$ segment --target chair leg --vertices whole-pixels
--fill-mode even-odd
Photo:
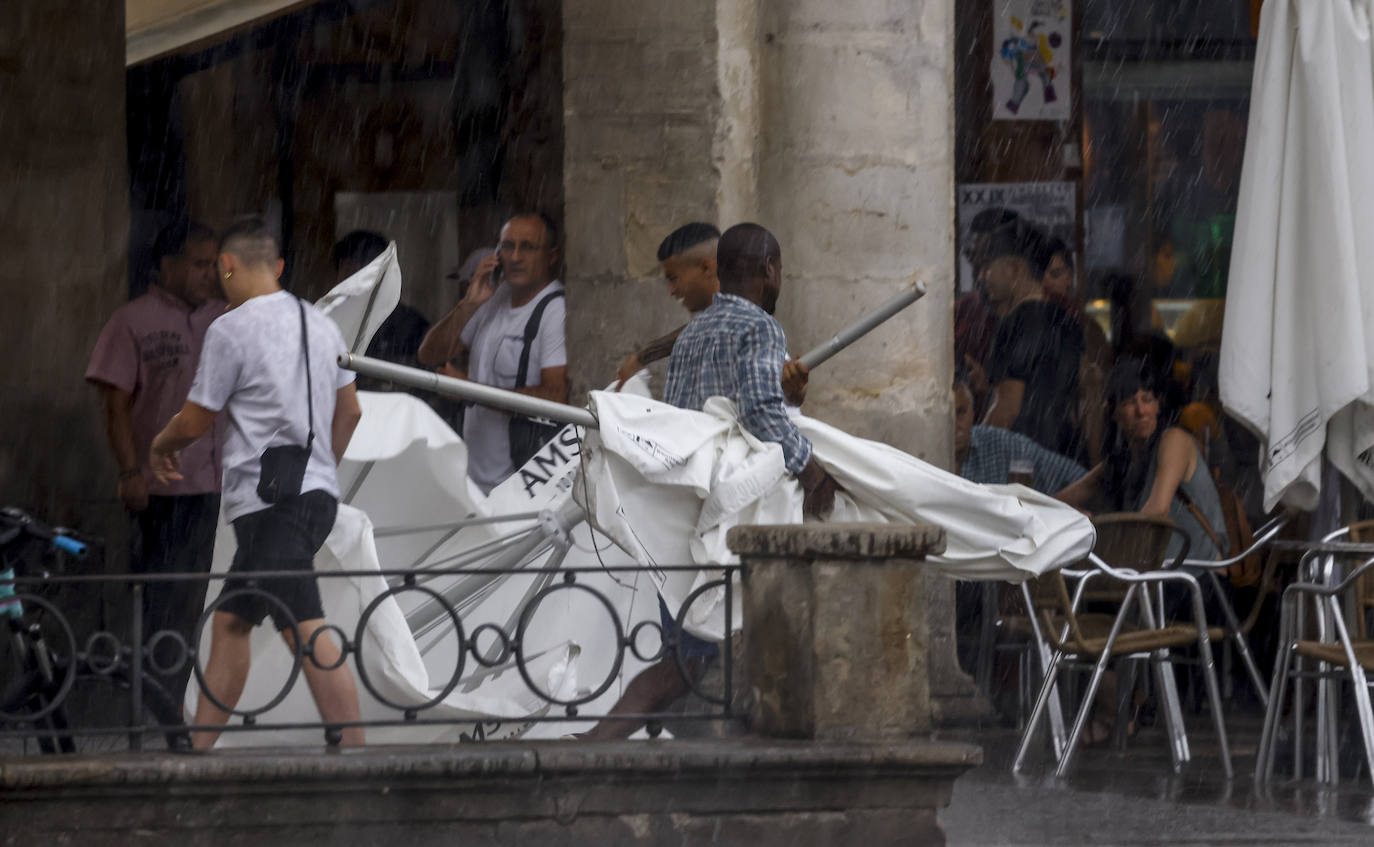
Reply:
[[[1285,693],[1289,686],[1289,672],[1292,665],[1293,645],[1286,630],[1281,624],[1281,636],[1279,644],[1279,653],[1276,659],[1274,674],[1270,688],[1270,700],[1261,734],[1259,747],[1257,751],[1255,778],[1257,786],[1273,782],[1278,725],[1282,718],[1281,712]],[[1294,693],[1294,710],[1301,709]]]
[[[985,580],[980,586],[981,608],[980,642],[978,648],[975,672],[975,680],[978,687],[986,697],[992,698],[991,681],[993,659],[996,637],[996,619],[998,611],[997,593],[998,583]]]
[[[1314,750],[1314,776],[1317,781],[1326,784],[1331,784],[1330,759],[1328,755],[1330,740],[1330,696],[1331,686],[1329,680],[1320,676],[1314,683],[1317,695],[1317,712],[1314,724],[1315,733]],[[1332,668],[1328,663],[1318,662],[1317,669],[1319,674],[1328,674]]]
[[[1065,751],[1056,770],[1056,776],[1061,778],[1066,775],[1076,753],[1080,737],[1093,708],[1095,698],[1102,678],[1112,657],[1113,648],[1133,607],[1133,603],[1137,598],[1138,585],[1133,585],[1127,590],[1110,631],[1103,644],[1087,689],[1083,696]],[[1143,602],[1148,609],[1148,594]]]
[[[1165,677],[1173,675],[1173,668],[1169,661],[1168,652],[1160,649],[1152,654],[1150,660],[1151,669],[1154,675],[1156,694],[1160,704],[1159,713],[1163,720],[1170,751],[1172,768],[1175,773],[1179,773],[1188,757],[1186,746],[1186,736],[1181,737],[1176,714],[1168,702],[1169,690]]]
[[[1127,746],[1128,732],[1134,698],[1137,670],[1137,660],[1130,659],[1119,664],[1116,710],[1116,720],[1113,733],[1113,745],[1119,752],[1124,752]]]
[[[1267,707],[1270,695],[1269,687],[1264,681],[1263,676],[1249,647],[1245,635],[1238,630],[1233,630],[1230,634],[1236,645],[1237,650],[1248,673],[1262,704]]]
[[[1200,629],[1199,648],[1202,657],[1204,673],[1219,741],[1224,768],[1227,779],[1233,778],[1233,769],[1222,707],[1222,702],[1214,665],[1210,641],[1206,633],[1206,619],[1200,619],[1199,625]]]
[[[1293,670],[1293,735],[1293,779],[1301,779],[1303,771],[1303,744],[1305,688],[1303,673],[1306,662],[1303,656],[1295,654],[1291,658]],[[1297,640],[1305,631],[1306,619],[1305,604],[1298,602],[1296,610],[1296,624],[1293,639]]]
[[[1042,677],[1052,681],[1051,696],[1048,705],[1052,749],[1056,762],[1062,757],[1066,744],[1062,702],[1058,686],[1057,674],[1053,674],[1049,671],[1054,655],[1034,613],[1035,607],[1027,585],[1023,582],[1021,589],[1026,608],[1029,612],[1029,618],[1034,638],[1033,648],[1036,652]]]
[[[1374,780],[1374,713],[1371,709],[1371,703],[1366,674],[1354,649],[1337,600],[1332,597],[1331,602],[1334,627],[1346,655],[1346,660],[1354,690],[1354,698],[1368,765],[1370,769],[1371,780]],[[1332,734],[1336,733],[1333,727]]]
[[[1332,785],[1338,785],[1340,781],[1340,735],[1339,731],[1342,707],[1340,682],[1334,677],[1329,684],[1326,734],[1327,740],[1326,756],[1328,761],[1328,775]]]
[[[1051,695],[1055,688],[1055,681],[1064,656],[1063,651],[1055,651],[1047,670],[1035,705],[1024,729],[1012,767],[1012,773],[1020,773],[1022,769],[1039,720],[1045,711]]]
[[[1190,760],[1191,754],[1178,693],[1175,671],[1169,651],[1160,651],[1160,659],[1157,665],[1157,682],[1162,713],[1165,719],[1170,738],[1175,773],[1181,771],[1183,765]]]
[[[1032,674],[1029,651],[1034,647],[1028,643],[1025,649],[1018,651],[1017,660],[1018,673],[1017,678],[1017,701],[1016,714],[1018,731],[1024,729],[1027,716],[1026,710],[1030,701],[1029,690]]]
[[[1110,661],[1110,646],[1114,638],[1109,638],[1107,646],[1103,650],[1084,693],[1062,757],[1059,762],[1055,773],[1057,777],[1065,777],[1076,753],[1079,741],[1093,710],[1095,698],[1102,678]]]
[[[1371,709],[1371,700],[1368,687],[1367,675],[1361,666],[1356,662],[1350,665],[1352,683],[1354,687],[1355,702],[1367,761],[1372,780],[1374,780],[1374,713]]]
[[[1288,675],[1293,653],[1295,627],[1294,620],[1297,605],[1293,596],[1281,595],[1279,602],[1280,620],[1276,654],[1268,704],[1257,750],[1254,780],[1256,787],[1267,786],[1273,778],[1277,730],[1281,717],[1282,706],[1289,679]]]
[[[1245,666],[1262,704],[1267,707],[1269,692],[1249,647],[1236,613],[1224,592],[1215,571],[1207,571],[1214,589],[1214,593],[1225,619],[1227,635],[1233,643]]]

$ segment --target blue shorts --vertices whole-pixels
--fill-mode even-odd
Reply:
[[[697,658],[706,659],[713,659],[719,656],[719,648],[717,644],[697,637],[679,628],[674,618],[660,594],[659,600],[661,623],[665,642],[676,640],[678,647],[677,653],[684,661]],[[672,654],[665,653],[664,659]]]

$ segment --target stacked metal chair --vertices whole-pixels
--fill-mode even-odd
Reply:
[[[1053,652],[1034,709],[1024,730],[1012,771],[1021,772],[1040,721],[1048,713],[1051,696],[1057,696],[1057,678],[1062,670],[1092,671],[1068,738],[1057,754],[1056,776],[1064,776],[1070,769],[1104,673],[1113,662],[1127,671],[1135,669],[1132,660],[1149,661],[1162,699],[1175,771],[1190,757],[1172,670],[1173,648],[1197,644],[1227,778],[1233,772],[1210,642],[1225,636],[1224,629],[1207,626],[1200,585],[1192,574],[1175,569],[1187,558],[1188,538],[1170,519],[1123,512],[1095,518],[1098,540],[1088,559],[1095,570],[1080,580],[1072,596],[1062,573],[1055,571],[1036,578],[1027,587],[1030,609]],[[1175,586],[1183,592],[1193,620],[1177,623],[1165,620],[1165,586]],[[1166,564],[1163,554],[1174,537],[1182,539],[1181,552]],[[1087,614],[1079,610],[1084,600],[1099,607]],[[1129,692],[1132,687],[1129,676],[1120,691]]]
[[[1374,778],[1374,723],[1367,672],[1374,671],[1374,642],[1370,628],[1370,612],[1374,605],[1374,558],[1359,549],[1342,550],[1341,557],[1364,561],[1337,582],[1337,552],[1318,550],[1305,554],[1299,568],[1302,580],[1285,589],[1281,605],[1279,648],[1256,761],[1255,782],[1260,785],[1273,779],[1278,730],[1285,694],[1291,681],[1294,694],[1292,707],[1295,778],[1302,774],[1306,698],[1304,680],[1317,679],[1315,773],[1317,780],[1334,784],[1339,781],[1338,728],[1339,682],[1350,681],[1367,765]],[[1345,541],[1366,544],[1374,540],[1374,521],[1362,521],[1322,538],[1322,544]]]

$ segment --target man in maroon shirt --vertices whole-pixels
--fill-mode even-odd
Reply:
[[[180,220],[162,231],[153,245],[158,272],[147,293],[116,310],[97,339],[85,377],[102,392],[108,440],[119,468],[118,495],[134,518],[133,569],[143,573],[209,572],[219,505],[221,429],[184,452],[182,463],[184,480],[165,484],[155,480],[146,462],[152,440],[185,402],[196,369],[206,329],[226,308],[215,270],[217,246],[214,232],[200,224]],[[191,642],[195,623],[203,609],[206,586],[202,581],[149,582],[144,593],[144,638],[166,629]],[[189,674],[189,663],[170,679],[162,680],[171,696],[179,699]],[[161,664],[175,663],[176,650],[163,639],[156,652]]]

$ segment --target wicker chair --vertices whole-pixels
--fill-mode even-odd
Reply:
[[[1172,760],[1177,770],[1189,756],[1170,664],[1170,648],[1198,644],[1227,777],[1233,774],[1210,641],[1223,635],[1220,628],[1207,628],[1200,587],[1194,575],[1160,567],[1171,538],[1181,538],[1182,548],[1173,565],[1185,560],[1188,549],[1187,536],[1169,519],[1122,513],[1101,516],[1093,520],[1099,536],[1089,560],[1098,572],[1082,580],[1072,597],[1062,574],[1056,571],[1038,577],[1028,585],[1032,614],[1036,615],[1054,653],[1013,764],[1013,772],[1022,770],[1039,723],[1045,714],[1060,671],[1070,669],[1093,671],[1055,772],[1063,777],[1072,765],[1079,740],[1090,717],[1103,674],[1115,659],[1150,660],[1161,692],[1169,701],[1163,711],[1170,731]],[[1163,586],[1177,583],[1190,595],[1193,622],[1175,624],[1164,619]],[[1108,612],[1080,613],[1079,608],[1084,601],[1112,609]]]

